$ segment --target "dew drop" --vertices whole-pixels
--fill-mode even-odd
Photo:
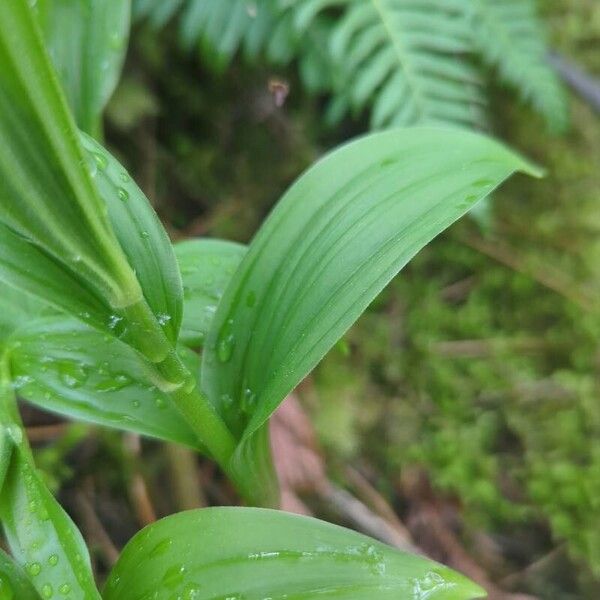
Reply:
[[[61,362],[58,366],[59,377],[62,383],[68,388],[75,389],[84,385],[87,381],[89,377],[89,370],[85,365],[71,362]]]
[[[123,171],[119,173],[119,179],[124,183],[128,183],[131,179],[127,172]]]
[[[124,188],[120,187],[117,190],[117,194],[120,200],[124,202],[126,202],[129,198],[129,194]]]
[[[86,167],[89,173],[92,178],[95,178],[98,172],[98,166],[96,161],[93,156],[88,156],[85,162],[86,162]]]
[[[108,164],[108,160],[103,154],[94,152],[96,153],[93,153],[93,157],[98,169],[100,170],[104,170],[107,168]]]
[[[433,597],[438,592],[443,591],[447,586],[445,579],[438,573],[434,571],[429,571],[423,576],[412,580],[414,599],[423,600]]]
[[[40,563],[36,562],[32,562],[27,565],[26,568],[27,571],[30,575],[35,577],[35,576],[39,575],[42,569]]]
[[[155,402],[155,404],[157,408],[162,410],[166,408],[167,405],[165,399],[159,396],[160,397],[156,397]]]
[[[112,330],[114,330],[123,320],[123,318],[115,314],[113,314],[109,316],[108,327]]]
[[[165,313],[158,313],[157,318],[159,325],[164,326],[170,321],[171,321],[171,316]]]
[[[256,394],[250,389],[246,388],[243,394],[241,406],[242,411],[247,414],[252,414],[255,410],[257,398]]]
[[[59,559],[58,555],[54,554],[53,554],[48,558],[48,562],[51,566],[55,566],[58,564],[59,560]]]
[[[188,583],[183,590],[183,594],[182,599],[185,600],[199,600],[201,591],[201,587],[197,584],[193,583]]]
[[[234,350],[235,342],[235,338],[233,332],[233,320],[228,319],[222,328],[219,337],[216,350],[219,361],[226,364],[231,358]]]
[[[53,588],[51,584],[47,583],[43,585],[41,590],[42,594],[43,597],[48,599],[52,597],[53,595]]]
[[[140,404],[141,405],[139,400],[134,400],[132,403],[133,407],[137,409],[138,408],[140,408]]]
[[[130,377],[125,374],[117,374],[112,377],[106,379],[99,382],[94,386],[97,391],[102,392],[113,392],[121,390],[130,385],[131,381]]]
[[[60,593],[63,595],[67,595],[69,594],[71,590],[71,586],[67,583],[63,583],[58,589],[59,593]]]

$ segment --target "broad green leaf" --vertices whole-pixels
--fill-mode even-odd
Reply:
[[[108,208],[108,214],[115,234],[142,288],[145,298],[171,342],[175,342],[178,336],[182,315],[183,292],[180,273],[172,245],[165,230],[146,197],[119,162],[104,148],[88,136],[82,135],[83,145],[94,165],[93,176],[100,195]]]
[[[22,310],[25,306],[34,304],[40,306],[46,304],[57,310],[63,310],[70,313],[100,329],[110,330],[112,311],[97,293],[89,288],[78,279],[76,274],[47,254],[44,250],[0,223],[0,280],[2,287],[3,300],[0,301],[5,311],[1,319],[0,329],[6,333],[12,329],[17,321],[24,317]]]
[[[35,245],[79,280],[82,288],[91,287],[114,308],[127,307],[142,300],[139,285],[110,227],[106,211],[92,181],[89,164],[79,141],[79,137],[45,48],[31,9],[27,0],[13,0],[0,3],[0,162],[0,222]],[[40,276],[36,270],[31,277]]]
[[[126,52],[130,23],[130,0],[38,0],[34,4],[50,55],[63,86],[69,104],[81,129],[96,137],[101,129],[101,118],[102,112],[117,84]]]
[[[49,314],[53,310],[50,306],[41,302],[32,296],[9,286],[3,284],[0,299],[0,352],[5,339],[17,328],[44,314]],[[2,250],[0,246],[0,255],[2,254]],[[0,272],[2,268],[0,265]]]
[[[45,486],[36,469],[19,416],[10,379],[11,375],[5,354],[0,363],[0,424],[9,434],[13,446],[4,483],[0,491],[0,516],[5,536],[15,561],[25,569],[37,591],[44,598],[51,598],[55,594],[69,595],[82,600],[100,600],[94,583],[87,548],[78,530]]]
[[[321,160],[294,184],[259,231],[221,301],[210,332],[203,363],[204,388],[222,410],[230,400],[247,408],[245,420],[229,419],[237,431],[250,434],[262,425],[281,401],[319,361],[398,271],[426,244],[517,170],[537,175],[538,171],[500,144],[488,138],[462,130],[427,128],[409,128],[370,135],[340,148]]]
[[[182,241],[174,246],[183,281],[184,301],[184,310],[180,341],[191,347],[198,347],[202,345],[208,332],[219,302],[230,280],[246,252],[246,247],[232,242],[208,239]]]
[[[40,600],[40,597],[21,568],[4,552],[0,549],[0,599],[5,600]]]
[[[115,337],[101,333],[83,323],[63,316],[39,320],[17,330],[12,337],[8,348],[11,370],[19,396],[43,408],[78,419],[179,443],[198,448],[196,437],[170,399],[168,386],[152,366],[136,351]],[[186,360],[195,360],[194,372],[198,371],[198,357],[193,355]]]
[[[299,600],[329,597],[344,600],[398,599],[407,600],[467,600],[483,597],[485,592],[463,576],[439,564],[424,558],[399,551],[355,532],[314,519],[271,510],[242,508],[211,508],[184,512],[164,519],[144,529],[128,543],[109,577],[104,593],[104,600],[135,600],[146,597],[161,600],[176,598],[211,600],[218,598],[253,600],[289,598]]]
[[[0,494],[0,513],[5,535],[15,560],[25,569],[39,594],[44,598],[67,596],[84,600],[100,600],[93,580],[88,552],[83,539],[73,523],[45,486],[34,466],[29,451],[22,445],[15,448],[4,486]]]
[[[457,129],[411,128],[384,132],[364,137],[329,154],[300,178],[285,195],[256,236],[221,301],[205,347],[202,370],[203,389],[227,421],[233,432],[246,440],[261,427],[289,392],[305,377],[402,267],[425,245],[518,169],[536,175],[538,171],[500,144],[483,136]],[[256,450],[240,447],[239,468],[251,477],[248,461]]]

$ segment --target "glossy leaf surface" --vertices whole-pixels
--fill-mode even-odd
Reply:
[[[3,315],[1,328],[8,332],[13,326],[15,321],[19,320],[22,307],[30,302],[52,306],[56,310],[64,310],[82,319],[100,329],[108,330],[112,311],[97,293],[83,285],[74,273],[50,256],[39,247],[0,223],[0,280],[3,284],[3,294],[5,299],[2,303],[11,305]],[[33,300],[29,301],[17,298],[33,296]],[[12,305],[15,298],[17,306]]]
[[[0,222],[39,247],[65,270],[76,275],[82,282],[80,287],[92,287],[112,306],[123,307],[139,301],[141,296],[139,286],[111,230],[106,213],[91,178],[89,165],[79,142],[78,134],[45,49],[28,2],[23,0],[0,3],[0,162]],[[31,277],[39,276],[36,270]]]
[[[4,483],[0,491],[0,518],[5,536],[15,561],[23,568],[41,597],[50,598],[56,595],[72,596],[84,600],[100,600],[94,582],[87,548],[77,528],[46,487],[35,467],[33,460],[16,406],[9,366],[4,354],[0,363],[0,420],[4,430],[8,432],[13,446]]]
[[[2,349],[5,339],[17,328],[31,322],[34,319],[46,313],[47,314],[52,311],[51,307],[38,301],[36,298],[9,286],[3,284],[0,299],[0,350]]]
[[[94,136],[100,131],[101,114],[117,83],[124,59],[129,34],[130,16],[130,0],[37,0],[35,6],[49,52],[64,89],[66,96],[80,128]]]
[[[21,568],[8,556],[0,549],[0,599],[5,600],[40,600],[40,597]]]
[[[219,302],[230,280],[247,250],[245,246],[228,241],[205,239],[183,241],[175,245],[175,251],[183,279],[184,305],[183,323],[180,338],[181,342],[193,347],[201,346],[208,332]]]
[[[4,486],[0,495],[0,516],[9,546],[18,563],[24,567],[37,591],[44,599],[62,595],[85,600],[100,600],[92,576],[88,552],[81,535],[71,520],[47,489],[36,470],[27,451],[19,445],[14,450]]]
[[[160,376],[139,353],[115,337],[107,335],[70,318],[55,317],[36,321],[14,333],[9,346],[9,357],[16,388],[21,397],[43,408],[78,419],[196,447],[197,443],[195,435],[174,405]]]
[[[212,508],[181,513],[164,519],[146,528],[129,542],[113,570],[104,591],[104,600],[131,600],[150,597],[156,600],[165,600],[178,597],[199,600],[222,598],[253,600],[292,598],[298,600],[335,597],[340,600],[394,599],[413,600],[467,600],[482,597],[483,592],[463,576],[427,559],[401,552],[350,530],[313,519],[276,511],[241,508]]]
[[[275,408],[328,351],[382,289],[420,249],[518,169],[535,174],[536,170],[504,147],[488,138],[460,130],[427,128],[413,128],[370,135],[342,147],[321,160],[290,188],[258,233],[220,303],[203,358],[203,387],[239,435],[249,436],[266,421]]]
[[[82,135],[83,145],[93,166],[92,174],[99,193],[106,205],[113,230],[142,288],[145,298],[172,343],[177,339],[182,316],[183,293],[180,273],[171,242],[149,201],[124,168],[107,150],[88,136]]]

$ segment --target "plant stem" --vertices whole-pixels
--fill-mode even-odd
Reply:
[[[125,308],[123,314],[130,328],[129,334],[133,345],[153,364],[165,381],[167,391],[171,396],[176,406],[193,429],[202,445],[206,447],[217,462],[227,471],[230,459],[236,447],[236,441],[229,429],[207,397],[198,390],[195,379],[182,362],[174,348],[145,300],[142,300]]]
[[[230,460],[236,447],[235,439],[206,396],[200,392],[195,384],[191,391],[181,388],[171,393],[172,398],[180,411],[193,429],[201,443],[207,447],[213,457],[221,466],[224,470],[229,471],[228,466]]]

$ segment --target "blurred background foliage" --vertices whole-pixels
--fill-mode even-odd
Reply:
[[[542,182],[517,178],[496,194],[484,227],[465,219],[425,249],[389,287],[298,391],[312,417],[332,477],[344,485],[344,464],[358,465],[403,518],[409,511],[417,481],[427,480],[428,493],[460,514],[460,537],[493,579],[507,590],[517,590],[545,598],[600,598],[600,119],[583,101],[571,99],[572,127],[565,135],[550,135],[539,118],[500,87],[492,87],[490,115],[498,135],[549,170]],[[333,129],[323,125],[327,99],[305,93],[293,65],[280,69],[235,59],[226,73],[217,73],[194,52],[181,51],[173,22],[158,31],[144,24],[134,30],[124,76],[108,108],[107,142],[142,185],[174,238],[202,235],[248,241],[286,186],[323,151],[368,129],[368,120],[346,120]],[[554,48],[590,72],[600,76],[600,6],[596,0],[544,0],[542,10]],[[111,433],[103,433],[96,442],[106,457],[89,471],[113,461],[118,466],[109,489],[133,478],[131,462]],[[58,485],[70,477],[60,459],[83,435],[77,427],[57,447],[43,449],[43,464]],[[146,470],[158,469],[155,444],[147,444]]]

